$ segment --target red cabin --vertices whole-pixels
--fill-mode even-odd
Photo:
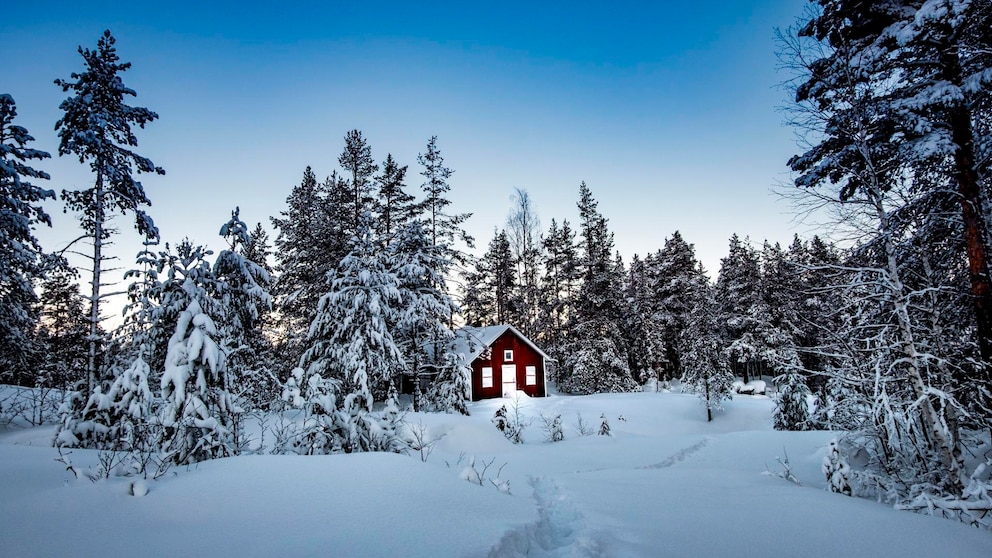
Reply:
[[[485,327],[464,327],[456,332],[456,351],[464,355],[473,368],[471,400],[475,401],[506,396],[511,397],[519,390],[533,397],[546,397],[546,362],[551,358],[510,324]]]

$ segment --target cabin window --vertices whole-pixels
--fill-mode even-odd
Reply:
[[[513,360],[513,350],[509,349],[507,349],[503,351],[503,361],[508,362],[512,362]]]
[[[482,367],[482,388],[489,388],[493,387],[493,367]]]
[[[533,386],[537,385],[536,366],[526,366],[526,385]]]

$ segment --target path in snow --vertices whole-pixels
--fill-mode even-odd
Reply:
[[[712,437],[705,437],[698,442],[688,447],[682,449],[671,456],[658,463],[637,467],[637,469],[656,469],[667,468],[682,462],[708,445]]]
[[[574,557],[596,558],[604,556],[594,534],[586,526],[584,518],[571,499],[554,479],[543,477],[531,477],[528,482],[533,487],[539,518],[535,523],[525,525],[506,533],[497,545],[492,548],[489,554],[489,558],[507,558],[524,556],[541,558]]]
[[[558,481],[550,477],[530,477],[529,482],[533,489],[539,516],[537,521],[507,532],[489,554],[490,558],[504,558],[524,556],[544,558],[563,557],[586,557],[591,558],[605,556],[595,534],[587,528],[584,517],[573,500],[561,487]],[[712,437],[705,437],[695,443],[678,451],[660,462],[633,468],[642,470],[667,468],[682,462],[708,445]],[[576,473],[588,473],[611,470],[604,468],[579,471]]]

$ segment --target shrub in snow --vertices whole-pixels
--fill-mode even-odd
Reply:
[[[512,411],[508,410],[506,405],[501,406],[496,412],[492,420],[493,424],[502,432],[507,439],[516,444],[523,442],[523,438],[522,433],[525,427],[522,416],[519,409],[519,403],[515,400]]]
[[[113,448],[116,444],[116,439],[112,434],[110,425],[116,422],[112,415],[112,402],[103,392],[101,386],[96,386],[89,397],[85,397],[86,387],[82,381],[70,395],[60,409],[61,420],[52,445],[60,447],[79,447],[99,449]]]
[[[803,377],[796,370],[775,378],[777,382],[781,385],[774,413],[774,428],[778,430],[786,430],[803,431],[811,429],[811,420],[808,402],[810,392]]]
[[[541,413],[540,417],[547,442],[558,442],[564,440],[564,435],[562,425],[561,415],[557,414],[553,416],[548,416]]]
[[[601,416],[601,424],[598,433],[600,435],[611,436],[611,429],[607,419],[604,412]]]
[[[581,436],[588,436],[593,434],[593,429],[591,425],[584,420],[581,414],[577,414],[577,419],[573,426],[578,434]]]
[[[410,446],[401,434],[403,420],[394,398],[389,400],[384,411],[380,413],[368,411],[362,395],[352,394],[344,399],[343,408],[335,413],[346,434],[342,448],[346,453],[379,451],[384,452],[405,453]]]
[[[830,442],[828,453],[824,456],[821,469],[827,480],[829,491],[852,496],[852,490],[849,482],[851,471],[850,467],[845,458],[840,451],[838,441],[835,439]]]
[[[411,449],[419,453],[420,458],[422,462],[427,462],[436,445],[447,433],[441,433],[436,435],[432,434],[428,428],[422,421],[415,425],[406,424],[406,428],[408,435],[408,444]]]
[[[487,461],[480,462],[482,464],[477,466],[475,456],[469,458],[468,464],[462,470],[460,474],[460,478],[474,484],[483,486],[487,483],[491,484],[498,490],[506,494],[510,494],[510,485],[509,481],[500,479],[501,473],[506,464],[501,465],[497,471],[495,478],[487,478],[488,473],[495,461],[495,457]]]

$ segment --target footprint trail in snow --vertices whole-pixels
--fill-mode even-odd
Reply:
[[[539,519],[534,523],[525,525],[506,533],[498,544],[492,548],[489,554],[489,558],[505,558],[525,556],[542,558],[575,557],[595,558],[604,556],[592,532],[586,527],[584,518],[570,497],[562,489],[554,479],[543,477],[531,477],[530,481],[538,508]]]

